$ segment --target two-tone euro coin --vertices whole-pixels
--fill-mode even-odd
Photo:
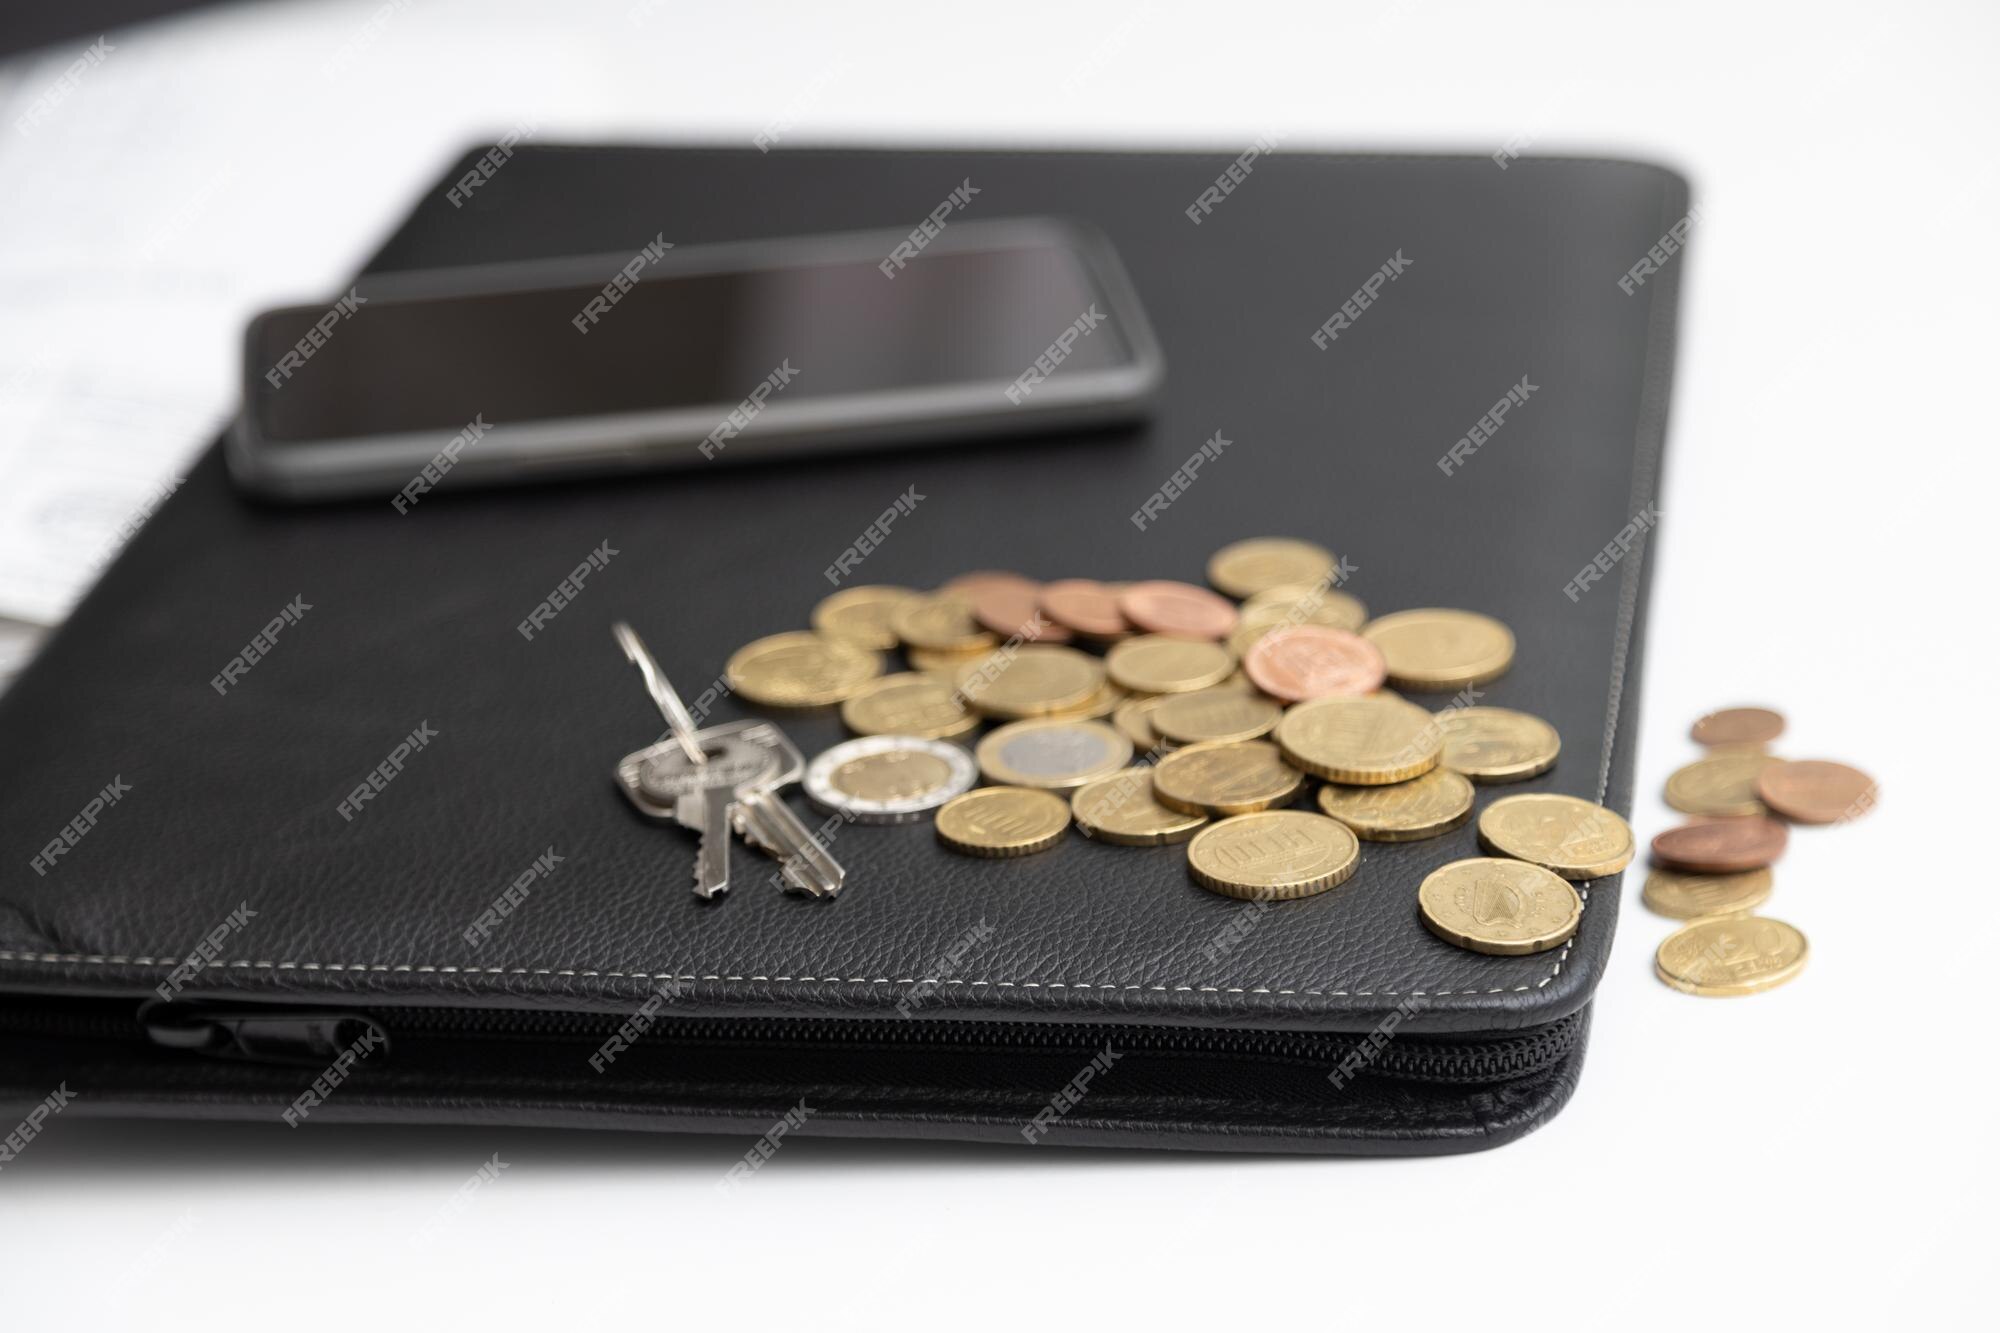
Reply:
[[[837,745],[815,757],[801,781],[809,800],[818,808],[863,824],[896,824],[913,822],[970,789],[977,778],[977,767],[964,749],[946,742],[913,736],[880,735],[860,737]]]

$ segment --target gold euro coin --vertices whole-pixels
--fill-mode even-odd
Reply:
[[[1276,586],[1292,584],[1314,584],[1330,579],[1337,567],[1331,552],[1311,543],[1287,538],[1259,538],[1236,542],[1217,551],[1208,562],[1207,575],[1212,586],[1240,600]]]
[[[1082,720],[1033,719],[1010,723],[995,729],[979,742],[975,752],[983,773],[996,784],[1063,791],[1111,774],[1126,766],[1132,757],[1132,744],[1116,729],[1102,722]]]
[[[1136,695],[1128,697],[1116,706],[1112,715],[1113,725],[1130,740],[1139,753],[1150,753],[1166,744],[1151,724],[1150,714],[1163,699],[1173,696]]]
[[[1351,828],[1361,839],[1384,842],[1409,842],[1435,837],[1460,826],[1469,819],[1474,803],[1474,790],[1470,781],[1459,773],[1441,766],[1407,782],[1373,786],[1325,785],[1317,794],[1320,810]]]
[[[1581,921],[1583,903],[1575,887],[1547,869],[1521,861],[1498,858],[1471,858],[1447,864],[1430,873],[1421,884],[1418,899],[1424,925],[1441,938],[1461,948],[1480,953],[1507,956],[1539,953],[1559,946],[1572,937]]]
[[[1307,702],[1288,709],[1273,735],[1291,764],[1330,781],[1357,785],[1377,785],[1407,781],[1437,766],[1443,734],[1429,711],[1394,696],[1381,695],[1356,698],[1333,697]]]
[[[1719,751],[1676,770],[1667,780],[1665,791],[1666,804],[1683,813],[1711,816],[1750,816],[1768,813],[1757,793],[1757,780],[1772,759],[1760,751],[1740,749]]]
[[[1481,842],[1491,851],[1537,865],[1570,880],[1589,880],[1621,871],[1635,856],[1635,841],[1629,825],[1613,812],[1600,805],[1567,795],[1539,793],[1507,797],[1492,804],[1479,816],[1478,829]]]
[[[1240,662],[1258,640],[1284,623],[1278,619],[1255,619],[1246,613],[1240,615],[1237,627],[1231,631],[1225,642],[1228,649]]]
[[[1643,903],[1657,914],[1680,920],[1747,912],[1767,900],[1773,889],[1773,876],[1769,867],[1735,873],[1706,874],[1657,868],[1650,870],[1642,895]]]
[[[1159,635],[1145,635],[1122,640],[1111,647],[1104,662],[1112,680],[1126,690],[1151,694],[1185,693],[1218,685],[1231,675],[1237,663],[1225,647],[1212,642]]]
[[[1071,795],[1071,808],[1076,825],[1085,836],[1105,842],[1133,846],[1160,845],[1187,841],[1208,821],[1204,815],[1179,812],[1158,802],[1154,794],[1152,769],[1141,765],[1083,785]]]
[[[959,668],[956,679],[957,690],[970,706],[988,717],[1015,719],[1055,713],[1089,701],[1105,683],[1105,669],[1096,658],[1075,649],[1057,645],[1027,644],[977,657]]]
[[[878,654],[851,642],[808,631],[794,631],[762,638],[738,650],[727,662],[724,675],[733,691],[756,704],[784,707],[807,707],[839,703],[882,672],[882,660]]]
[[[1025,855],[1051,846],[1059,840],[1070,822],[1070,803],[1051,792],[1013,787],[997,786],[974,789],[942,805],[935,822],[938,838],[953,850],[978,857],[1001,858]]]
[[[1555,764],[1560,748],[1560,737],[1552,725],[1530,714],[1497,707],[1466,707],[1440,712],[1437,716],[1444,732],[1441,764],[1477,781],[1491,783],[1521,780],[1543,773]]]
[[[1348,880],[1359,864],[1359,841],[1345,825],[1321,815],[1300,811],[1268,811],[1226,818],[1201,830],[1187,846],[1190,873],[1204,887],[1228,897],[1252,900],[1283,900],[1300,898],[1324,892]]]
[[[1052,719],[1072,720],[1105,718],[1113,715],[1116,709],[1128,699],[1128,693],[1107,678],[1102,678],[1095,692],[1080,702],[1043,715]]]
[[[1504,674],[1514,658],[1515,639],[1508,627],[1492,617],[1457,609],[1429,608],[1392,613],[1369,622],[1360,632],[1384,654],[1390,681],[1398,687],[1423,690],[1453,689],[1482,683]]]
[[[812,628],[827,636],[846,640],[868,649],[882,651],[894,649],[900,642],[891,622],[897,607],[920,595],[913,590],[896,586],[875,585],[856,587],[837,592],[821,601],[811,615]]]
[[[958,671],[968,663],[986,655],[986,649],[974,649],[968,652],[956,652],[926,649],[906,646],[903,653],[914,671],[942,676],[948,686],[954,688]]]
[[[844,724],[857,735],[897,735],[933,739],[948,739],[966,735],[979,728],[980,718],[967,709],[950,682],[926,672],[907,672],[882,677],[865,685],[843,703],[841,713]]]
[[[1240,660],[1257,640],[1273,629],[1303,624],[1315,624],[1356,633],[1368,619],[1365,604],[1350,594],[1328,586],[1287,584],[1265,590],[1251,597],[1240,609],[1238,624],[1226,642]]]
[[[1225,641],[1232,653],[1242,660],[1259,640],[1276,630],[1303,624],[1312,624],[1354,632],[1366,619],[1365,608],[1355,599],[1347,598],[1353,610],[1333,608],[1330,604],[1319,613],[1301,616],[1283,606],[1251,602],[1241,610],[1237,626]],[[1332,593],[1328,595],[1346,598],[1345,594]]]
[[[1153,769],[1154,793],[1161,803],[1178,811],[1216,816],[1240,815],[1268,809],[1292,799],[1302,784],[1304,775],[1285,762],[1277,746],[1265,741],[1202,743],[1179,749],[1160,760]]]
[[[1244,741],[1257,739],[1272,731],[1283,714],[1279,706],[1267,699],[1248,695],[1238,690],[1220,686],[1204,690],[1163,697],[1147,719],[1161,737],[1180,745],[1214,741]]]
[[[967,653],[993,649],[999,640],[976,621],[971,600],[955,594],[917,594],[895,607],[891,615],[891,625],[899,640],[909,648],[938,652]]]
[[[1351,594],[1325,583],[1278,584],[1246,599],[1240,612],[1264,613],[1274,608],[1296,615],[1295,623],[1315,623],[1357,632],[1368,619],[1365,604]]]
[[[1664,940],[1656,955],[1656,974],[1668,985],[1683,992],[1708,997],[1740,996],[1770,989],[1793,979],[1803,970],[1809,949],[1805,935],[1785,922],[1752,915],[1710,917],[1693,922]]]

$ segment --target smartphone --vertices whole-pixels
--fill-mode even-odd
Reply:
[[[1142,417],[1163,377],[1162,358],[1135,291],[1107,240],[1081,226],[1049,218],[955,224],[925,233],[858,233],[676,248],[663,235],[635,254],[373,276],[334,301],[264,311],[245,333],[242,409],[228,436],[227,457],[237,483],[264,496],[293,499],[392,494],[411,504],[433,488],[957,440],[972,436],[1096,426]]]

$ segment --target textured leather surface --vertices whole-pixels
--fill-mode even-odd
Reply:
[[[860,581],[929,586],[965,569],[1198,581],[1210,551],[1241,536],[1289,533],[1325,541],[1358,567],[1350,587],[1376,611],[1454,604],[1501,616],[1519,635],[1517,664],[1481,700],[1544,715],[1563,733],[1563,759],[1548,776],[1480,795],[1564,791],[1627,809],[1645,577],[1644,544],[1574,603],[1562,588],[1653,497],[1670,370],[1676,264],[1628,296],[1616,281],[1688,207],[1684,183],[1666,171],[1616,161],[1270,156],[1197,228],[1182,212],[1230,161],[1219,155],[810,152],[525,148],[459,211],[433,189],[376,263],[388,269],[636,248],[660,232],[677,244],[861,227],[908,227],[969,176],[981,216],[1062,214],[1094,222],[1119,246],[1165,346],[1169,379],[1155,419],[1127,432],[687,471],[548,489],[432,495],[405,517],[382,501],[295,510],[251,504],[232,491],[211,451],[1,702],[0,988],[142,995],[241,903],[256,910],[188,994],[615,1009],[678,977],[684,1014],[878,1014],[929,980],[925,1014],[1366,1031],[1403,998],[1421,1005],[1405,1031],[1483,1031],[1544,1023],[1587,1002],[1616,922],[1616,883],[1595,883],[1573,944],[1532,958],[1488,958],[1441,944],[1417,920],[1415,886],[1437,864],[1477,853],[1472,828],[1406,847],[1365,844],[1361,871],[1341,890],[1272,910],[1219,958],[1203,952],[1247,908],[1192,885],[1180,850],[1107,848],[1073,836],[1048,854],[995,863],[944,853],[925,826],[839,830],[850,887],[832,904],[776,892],[747,851],[738,890],[716,905],[690,895],[693,837],[639,822],[610,784],[611,765],[659,731],[648,701],[609,637],[612,619],[631,618],[687,696],[698,696],[741,642],[805,624],[833,558],[910,486],[925,498],[857,572]],[[403,737],[426,720],[439,736],[350,824],[334,807]],[[514,627],[588,553],[606,541],[618,554],[544,633],[526,642]],[[1434,461],[1524,375],[1538,390],[1455,476]],[[1217,430],[1233,444],[1144,532],[1127,517]],[[115,775],[133,788],[43,877],[27,863]],[[313,609],[224,697],[208,681],[295,597]],[[564,860],[476,950],[461,933],[548,847]],[[1411,265],[1325,352],[1308,338],[1392,254]],[[836,718],[782,719],[809,754],[841,737]],[[993,928],[947,976],[937,962],[979,921]]]

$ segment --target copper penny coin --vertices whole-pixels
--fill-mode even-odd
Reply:
[[[1023,642],[1066,643],[1073,637],[1069,629],[1056,623],[1042,612],[1039,603],[1041,584],[1016,576],[993,575],[968,589],[959,589],[971,602],[975,619],[986,629],[1004,640],[1017,639]]]
[[[1692,822],[1660,833],[1651,842],[1654,861],[1669,868],[1709,874],[1733,873],[1766,867],[1784,853],[1789,835],[1785,825],[1765,817],[1735,817]]]
[[[1098,639],[1113,639],[1130,632],[1132,627],[1121,610],[1118,593],[1104,583],[1083,579],[1068,579],[1051,582],[1040,587],[1039,608],[1053,622],[1076,633]]]
[[[1690,734],[1696,742],[1705,746],[1761,746],[1775,739],[1785,730],[1786,721],[1782,714],[1766,707],[1728,707],[1706,714],[1694,723]]]
[[[1796,822],[1815,825],[1845,822],[1872,810],[1878,795],[1877,784],[1868,775],[1847,765],[1825,760],[1775,761],[1760,772],[1757,783],[1758,796],[1774,811]]]
[[[1381,687],[1386,677],[1386,662],[1380,650],[1357,634],[1322,625],[1304,624],[1269,631],[1251,646],[1243,662],[1244,672],[1261,691],[1290,704],[1326,697],[1366,695]]]
[[[1013,572],[990,570],[977,570],[958,575],[941,586],[938,591],[952,593],[970,600],[982,589],[991,586],[1035,585],[1035,581]]]
[[[1226,637],[1236,626],[1239,612],[1232,602],[1204,588],[1173,581],[1155,580],[1131,584],[1119,599],[1120,608],[1127,619],[1146,632],[1184,638],[1218,640]]]

